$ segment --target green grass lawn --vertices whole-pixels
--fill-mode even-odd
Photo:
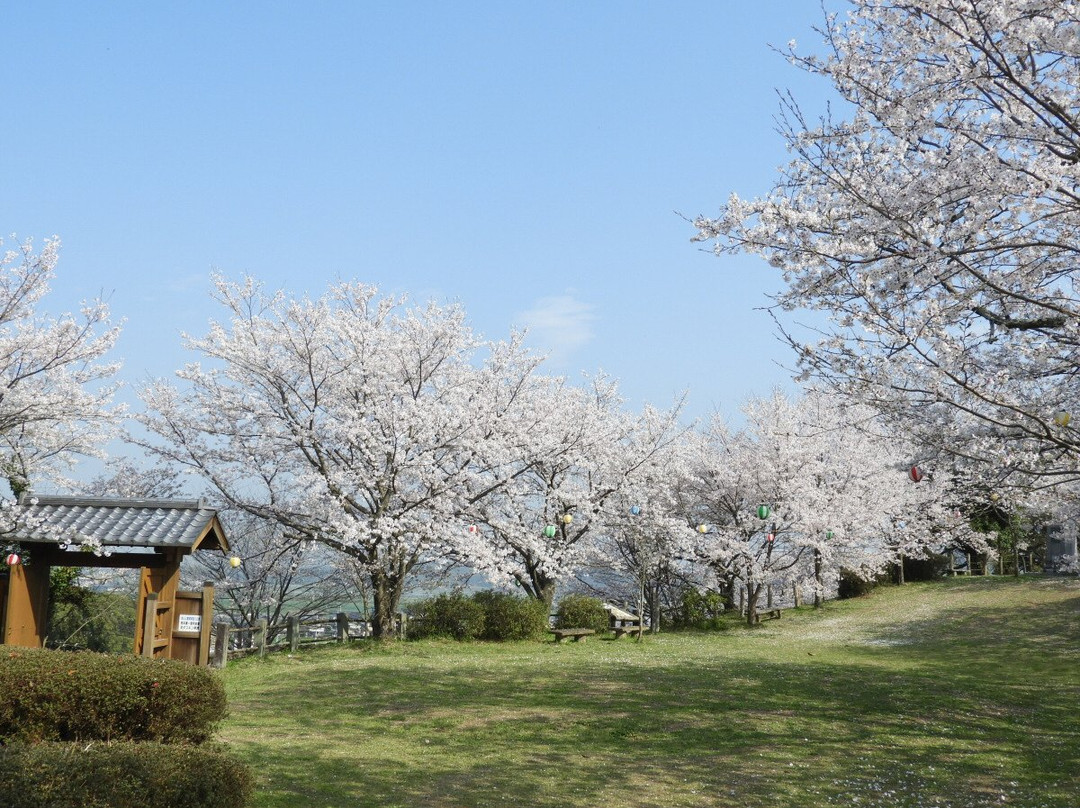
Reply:
[[[975,578],[881,589],[869,598],[786,612],[782,620],[717,632],[573,643],[456,644],[451,642],[363,643],[233,663],[225,673],[231,713],[221,735],[258,773],[257,806],[657,806],[953,806],[1011,806],[1075,808],[1080,805],[1080,582],[1059,580]]]

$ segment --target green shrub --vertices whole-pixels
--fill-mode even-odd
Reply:
[[[501,641],[541,639],[548,630],[548,607],[544,601],[493,591],[483,591],[475,594],[472,599],[483,608],[485,617],[482,639]]]
[[[206,808],[243,808],[252,794],[253,778],[247,766],[216,745],[195,746],[121,742],[105,744],[44,743],[31,745],[17,744],[0,747],[0,792],[8,808]]]
[[[452,638],[458,640],[471,640],[480,638],[484,631],[484,609],[482,605],[460,593],[445,594],[419,602],[410,608],[409,637],[415,639],[438,637]]]
[[[607,631],[609,624],[609,617],[600,600],[596,598],[583,595],[571,594],[563,597],[559,602],[555,624],[555,628],[588,628],[600,632]]]
[[[104,654],[33,649],[7,649],[0,657],[0,742],[147,740],[169,743],[198,743],[206,740],[226,713],[226,700],[223,684],[213,672],[178,661],[145,659],[131,655],[113,656]]]
[[[848,569],[840,569],[838,585],[838,599],[848,599],[867,595],[877,586],[878,580],[874,578],[868,578],[856,571]]]
[[[683,592],[675,623],[676,627],[704,630],[724,628],[723,616],[725,609],[725,604],[723,596],[716,592],[704,592],[692,587],[687,587]]]

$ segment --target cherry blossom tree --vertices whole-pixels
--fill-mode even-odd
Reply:
[[[341,283],[317,300],[293,299],[280,292],[268,294],[251,278],[237,284],[217,277],[216,296],[230,319],[212,324],[207,337],[185,339],[207,361],[179,371],[180,385],[156,383],[143,392],[148,410],[141,422],[161,440],[145,442],[152,452],[201,474],[230,506],[277,523],[285,540],[316,542],[345,554],[368,579],[374,608],[374,635],[388,636],[405,583],[422,564],[453,549],[464,530],[463,516],[476,500],[503,484],[497,465],[509,463],[505,452],[489,445],[502,441],[500,423],[515,407],[520,392],[537,362],[516,342],[484,343],[471,333],[460,306],[407,306],[403,300],[378,296],[374,287]]]
[[[515,423],[505,425],[504,442],[488,444],[509,462],[487,461],[487,467],[500,470],[505,483],[495,486],[478,477],[476,484],[491,491],[489,496],[474,497],[474,522],[461,560],[484,571],[496,584],[515,584],[531,597],[552,603],[557,585],[586,565],[594,552],[595,542],[609,527],[610,508],[633,485],[655,470],[656,464],[685,428],[679,424],[680,403],[667,411],[648,407],[636,414],[626,412],[614,381],[602,376],[592,379],[588,386],[574,387],[561,378],[535,377],[527,388]]]
[[[803,377],[822,380],[939,440],[953,452],[991,462],[1001,480],[1021,471],[1051,484],[1077,477],[1080,433],[1070,419],[1080,397],[1080,308],[1075,275],[1080,243],[1080,20],[1075,2],[1058,0],[853,0],[848,15],[828,15],[821,29],[823,53],[805,55],[793,41],[787,53],[792,64],[830,81],[843,101],[840,116],[811,121],[790,97],[783,105],[779,127],[794,157],[766,196],[748,201],[733,195],[717,216],[697,219],[698,239],[712,243],[717,253],[759,253],[782,272],[785,288],[775,297],[776,314],[807,309],[825,313],[820,330],[804,335],[785,322],[780,326],[796,350]]]
[[[603,569],[607,574],[603,583],[609,592],[622,591],[622,600],[637,603],[637,615],[648,619],[651,633],[660,631],[663,594],[675,584],[684,584],[679,555],[680,547],[675,539],[686,526],[676,481],[680,478],[684,439],[680,440],[655,457],[649,469],[605,506],[604,527],[594,545],[594,553],[589,572],[594,576]]]
[[[104,444],[113,433],[120,409],[109,406],[116,387],[113,379],[119,364],[102,361],[119,336],[119,328],[110,324],[108,306],[100,300],[84,303],[79,314],[49,315],[42,311],[59,255],[60,242],[50,238],[37,253],[29,240],[0,254],[0,470],[16,496],[28,490],[33,483],[62,481],[62,473],[80,457],[101,456]]]
[[[880,432],[882,417],[865,407],[851,407],[834,397],[812,392],[794,401],[777,392],[767,399],[751,399],[744,407],[746,427],[733,432],[717,417],[701,435],[683,485],[688,520],[682,534],[685,552],[710,568],[729,599],[737,582],[746,588],[748,622],[754,624],[762,593],[777,582],[796,580],[810,568],[817,601],[842,567],[870,577],[905,555],[922,555],[944,530],[960,529],[962,519],[951,522],[942,492],[946,485],[915,484],[909,476],[909,448],[896,438]]]

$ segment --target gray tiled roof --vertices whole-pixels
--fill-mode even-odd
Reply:
[[[210,532],[202,546],[217,548],[219,539],[226,541],[220,524],[216,519],[216,511],[201,500],[94,498],[66,496],[41,496],[23,495],[19,502],[34,516],[43,517],[47,524],[61,532],[59,536],[20,536],[23,541],[62,541],[64,534],[70,536],[72,532],[99,542],[104,546],[121,547],[176,547],[189,549]]]

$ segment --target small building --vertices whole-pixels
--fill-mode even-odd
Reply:
[[[216,511],[201,500],[94,498],[63,496],[32,496],[24,493],[19,502],[25,512],[27,525],[12,537],[24,551],[27,563],[8,564],[0,578],[0,644],[41,648],[46,636],[50,570],[57,566],[141,569],[137,603],[134,653],[148,657],[185,659],[196,664],[206,664],[212,618],[212,586],[196,593],[179,591],[181,559],[192,551],[209,550],[228,552],[229,545]],[[79,547],[89,541],[99,552],[86,552]]]

